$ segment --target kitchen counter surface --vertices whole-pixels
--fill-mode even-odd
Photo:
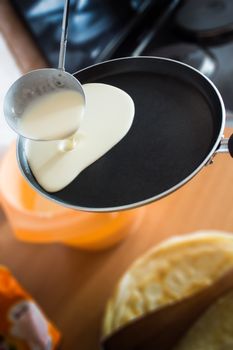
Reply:
[[[90,253],[81,251],[61,245],[36,245],[23,243],[16,240],[3,214],[0,215],[0,263],[8,266],[23,286],[29,291],[42,307],[50,318],[55,322],[63,334],[63,344],[62,349],[67,350],[73,349],[92,350],[97,350],[101,321],[106,300],[111,294],[115,283],[132,261],[149,248],[160,241],[173,235],[182,234],[203,229],[215,229],[233,232],[233,160],[226,154],[216,156],[214,164],[204,168],[195,178],[175,193],[145,208],[145,216],[138,229],[123,242],[114,248],[100,253]],[[10,8],[7,1],[2,0],[0,7],[0,29],[9,43],[13,43],[13,30],[9,28],[9,19],[12,26],[17,25],[18,45],[14,40],[13,53],[18,55],[17,60],[23,72],[33,68],[42,67],[45,63],[20,22]],[[22,47],[28,46],[30,54],[26,56]]]

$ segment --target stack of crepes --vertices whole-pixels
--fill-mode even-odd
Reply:
[[[50,321],[46,317],[32,298],[19,284],[12,275],[9,270],[2,266],[0,266],[0,350],[57,350],[60,339],[60,333]]]
[[[132,265],[124,275],[120,281],[113,296],[107,306],[104,320],[103,333],[104,338],[120,328],[138,318],[169,304],[175,303],[200,291],[209,286],[233,268],[233,234],[213,231],[205,231],[170,239],[155,247]],[[222,350],[233,349],[233,291],[227,293],[209,307],[174,348],[174,350]]]

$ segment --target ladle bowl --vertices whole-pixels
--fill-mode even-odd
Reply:
[[[20,120],[23,116],[25,110],[28,106],[39,98],[49,94],[50,93],[58,92],[66,90],[70,90],[78,92],[82,96],[84,105],[85,105],[85,95],[81,84],[74,76],[67,72],[60,69],[45,68],[32,71],[21,77],[13,83],[6,95],[4,101],[4,112],[6,120],[10,127],[18,134],[26,138],[38,141],[42,141],[57,140],[56,136],[52,138],[43,138],[37,139],[34,135],[25,133],[20,127]]]

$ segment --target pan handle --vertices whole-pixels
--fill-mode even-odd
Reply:
[[[228,140],[228,149],[231,156],[232,158],[233,156],[233,133]]]
[[[229,153],[233,158],[233,134],[229,137],[231,138],[224,138],[221,140],[219,148],[216,151],[216,153]]]
[[[229,153],[233,158],[233,134],[228,138],[223,138],[220,143],[219,147],[216,151],[216,153]],[[226,127],[229,128],[233,128],[233,112],[229,110],[227,110],[226,113]]]

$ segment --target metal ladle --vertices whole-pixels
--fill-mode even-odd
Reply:
[[[23,116],[25,109],[33,102],[40,97],[52,92],[58,92],[64,90],[70,90],[77,91],[82,96],[84,106],[85,104],[85,95],[81,84],[74,76],[65,71],[65,60],[67,40],[70,0],[65,0],[63,15],[61,39],[60,44],[60,48],[58,69],[48,68],[40,69],[29,72],[15,81],[6,94],[4,101],[4,114],[7,122],[12,129],[19,135],[32,140],[41,141],[57,140],[60,138],[54,135],[54,137],[48,138],[42,138],[38,139],[36,135],[28,134],[24,131],[20,130],[20,120]]]

